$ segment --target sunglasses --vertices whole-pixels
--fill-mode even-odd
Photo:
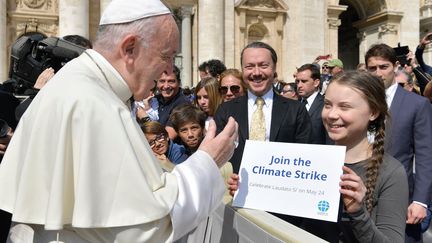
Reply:
[[[150,146],[151,147],[153,148],[156,144],[156,142],[160,143],[164,141],[165,141],[166,137],[164,134],[159,134],[155,137],[156,138],[148,141]]]
[[[281,93],[282,94],[284,94],[290,92],[294,92],[294,90],[290,89],[286,90],[282,90]]]
[[[233,86],[221,86],[219,89],[219,90],[222,95],[226,95],[228,93],[228,89],[234,94],[236,94],[240,92],[240,86],[236,85],[231,85]]]
[[[329,69],[329,67],[327,66],[322,66],[322,69]]]

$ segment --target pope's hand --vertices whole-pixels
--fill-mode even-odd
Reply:
[[[216,136],[216,125],[214,121],[210,121],[209,127],[205,137],[200,146],[199,149],[206,152],[214,159],[216,163],[219,168],[225,164],[232,156],[235,148],[235,142],[238,138],[238,125],[236,121],[231,117],[230,117],[224,129]]]

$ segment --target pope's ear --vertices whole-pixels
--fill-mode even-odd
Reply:
[[[136,58],[138,50],[139,40],[139,38],[135,35],[126,35],[122,40],[120,44],[120,53],[122,58],[129,62]]]

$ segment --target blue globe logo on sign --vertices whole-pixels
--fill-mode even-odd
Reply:
[[[319,200],[318,206],[318,210],[321,212],[327,212],[329,209],[329,202],[324,200],[320,201]]]

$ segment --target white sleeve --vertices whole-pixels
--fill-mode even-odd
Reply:
[[[198,150],[184,162],[176,166],[172,173],[176,175],[178,182],[178,198],[173,208],[170,213],[173,226],[174,238],[175,241],[193,229],[212,212],[220,203],[226,190],[224,181],[216,164],[212,158],[205,151]]]

